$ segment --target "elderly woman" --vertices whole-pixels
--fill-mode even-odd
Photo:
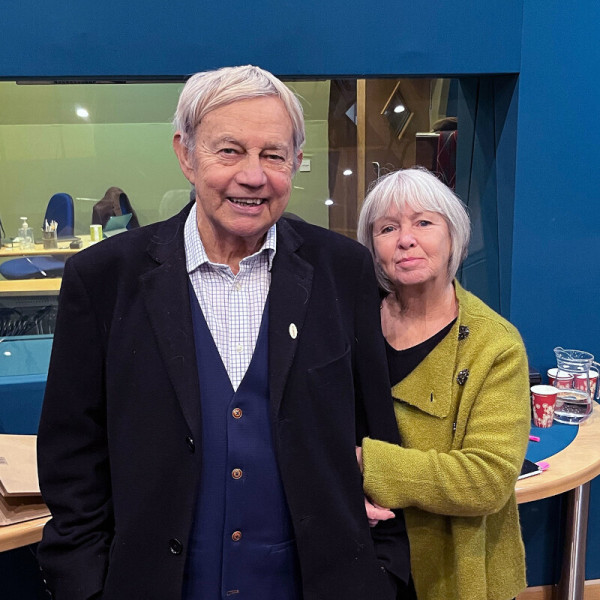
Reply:
[[[361,446],[365,493],[380,506],[404,509],[411,549],[412,575],[419,600],[508,600],[525,587],[525,561],[514,488],[527,447],[529,424],[529,391],[527,358],[520,335],[512,325],[459,285],[454,276],[467,251],[470,223],[462,202],[443,184],[425,169],[413,168],[392,173],[380,179],[365,200],[359,220],[358,238],[372,253],[383,296],[380,321],[385,335],[396,417],[404,447],[366,438]]]

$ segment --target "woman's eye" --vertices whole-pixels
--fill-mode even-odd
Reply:
[[[393,230],[394,232],[394,227],[391,225],[387,225],[381,229],[381,233],[391,233]]]
[[[420,227],[424,227],[430,225],[431,223],[430,221],[426,220],[420,220],[418,223],[418,224]]]

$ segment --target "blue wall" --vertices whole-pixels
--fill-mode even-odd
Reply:
[[[333,0],[312,3],[286,0],[233,1],[226,3],[186,0],[169,3],[159,0],[115,0],[70,2],[63,0],[6,0],[0,6],[0,77],[181,75],[225,65],[255,63],[280,75],[471,73],[517,72],[519,68],[522,9],[522,0],[439,0],[435,3],[400,0],[391,1]]]
[[[517,143],[512,266],[508,269],[505,256],[500,256],[502,309],[522,331],[532,363],[542,371],[554,363],[552,349],[556,344],[588,350],[600,357],[600,327],[596,257],[600,256],[597,209],[599,202],[596,180],[596,99],[600,92],[599,3],[595,0],[580,0],[577,4],[554,0],[439,0],[435,3],[410,1],[332,0],[310,4],[282,0],[218,3],[183,0],[170,4],[157,0],[57,1],[3,1],[0,10],[0,78],[165,76],[175,77],[228,64],[256,63],[280,75],[461,75],[519,73],[518,93],[516,136]],[[587,572],[592,568],[591,558],[600,555],[600,511],[592,511]],[[498,176],[515,155],[500,142]],[[600,494],[600,482],[594,482],[592,499]]]
[[[511,318],[523,334],[530,355],[540,369],[554,365],[553,348],[557,345],[589,351],[600,359],[599,273],[600,239],[600,194],[598,182],[598,151],[596,121],[600,91],[600,4],[595,0],[580,1],[576,5],[557,0],[541,1],[525,0],[524,5],[522,60],[520,77],[515,216],[513,239],[513,264]]]

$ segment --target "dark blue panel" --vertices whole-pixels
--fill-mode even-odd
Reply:
[[[511,319],[523,334],[531,360],[543,372],[555,364],[552,349],[558,345],[585,350],[600,358],[599,278],[597,261],[600,255],[598,174],[598,144],[594,119],[598,111],[600,51],[599,39],[600,5],[596,0],[585,0],[575,4],[551,0],[541,6],[535,2],[524,2],[522,64],[519,85],[519,111]]]
[[[48,596],[45,592],[39,568],[34,555],[37,544],[9,551],[0,553],[0,571],[1,593],[2,600],[48,600]]]
[[[600,477],[596,477],[591,484],[589,519],[587,533],[587,547],[585,577],[589,580],[593,580],[600,579]]]
[[[440,0],[434,5],[400,0],[393,2],[366,0],[331,0],[314,4],[281,0],[224,3],[189,0],[171,3],[155,0],[118,0],[67,2],[56,0],[6,0],[0,10],[0,77],[122,75],[181,75],[225,65],[255,63],[281,75],[344,75],[510,72],[519,71],[522,0]]]
[[[556,496],[546,499],[519,505],[522,534],[525,546],[527,567],[527,582],[529,586],[552,585],[559,581],[562,551],[562,532],[560,526],[562,510],[562,496]]]

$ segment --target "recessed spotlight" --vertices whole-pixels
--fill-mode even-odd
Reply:
[[[405,106],[402,104],[398,104],[398,105],[394,107],[394,113],[401,113],[405,111]]]
[[[323,203],[327,206],[330,206],[334,204],[334,201],[332,199],[328,199]]]
[[[81,118],[87,118],[89,117],[89,113],[85,108],[81,107],[80,107],[76,109],[76,114]]]
[[[350,169],[346,169],[343,171],[343,175],[345,176],[349,176],[353,174],[353,171]]]
[[[8,357],[9,356],[10,356],[13,354],[9,351],[5,351],[3,354]]]

